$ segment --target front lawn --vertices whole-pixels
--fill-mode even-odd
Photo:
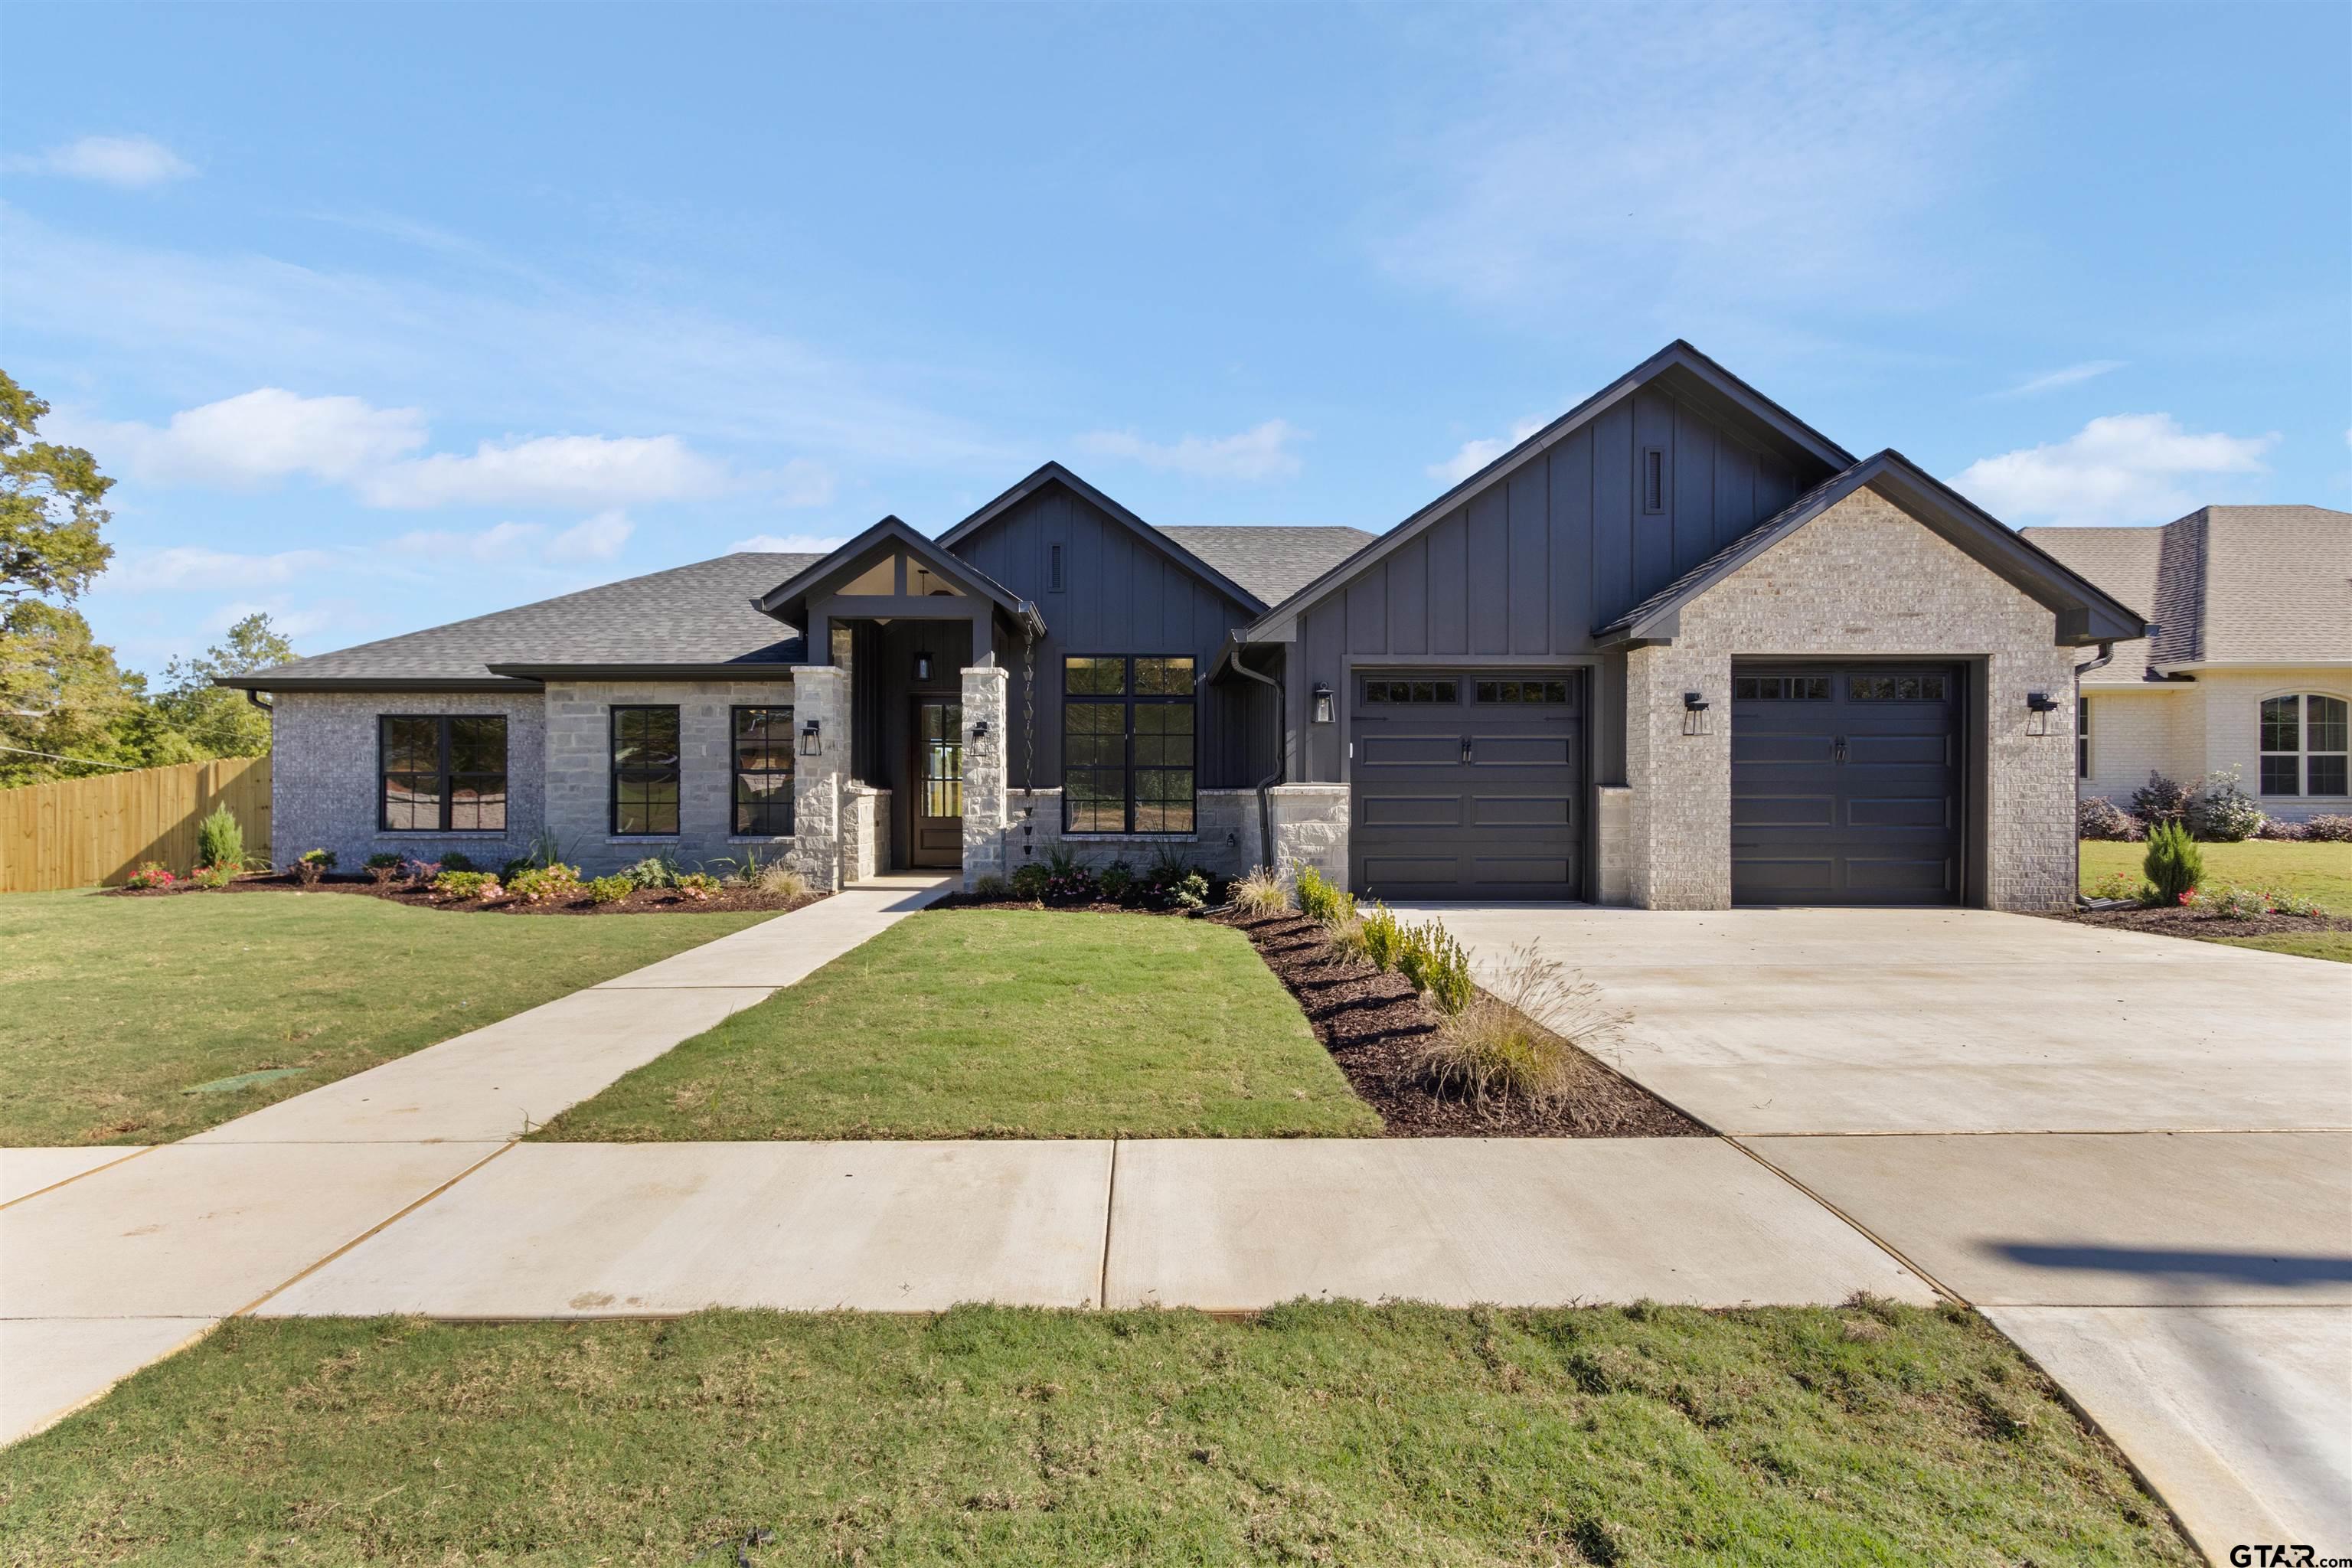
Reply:
[[[1960,1308],[1475,1310],[1295,1304],[1242,1322],[1177,1311],[1088,1314],[967,1307],[936,1318],[712,1312],[680,1320],[454,1326],[400,1320],[237,1320],[50,1431],[0,1453],[0,1531],[13,1562],[685,1563],[727,1538],[772,1531],[753,1563],[2192,1563],[2198,1560],[2113,1454],[2059,1404],[2047,1382],[1982,1320]]]
[[[2336,916],[2352,918],[2352,844],[2250,840],[2235,843],[2201,844],[2208,882],[2287,891],[2313,899]],[[2080,888],[2087,894],[2115,873],[2139,880],[2146,844],[2086,840],[2080,844]],[[2307,932],[2220,939],[2227,944],[2352,963],[2352,932],[2315,931]]]
[[[688,1041],[556,1119],[533,1137],[570,1142],[707,1141],[841,1138],[1064,1137],[1379,1134],[1381,1126],[1315,1039],[1300,1010],[1239,932],[1205,921],[1147,915],[961,910],[913,915],[791,987]]]
[[[79,891],[0,896],[0,1146],[149,1143],[174,1140],[753,924],[766,914],[697,914],[617,920],[487,920],[407,909],[368,897],[210,893],[130,899]],[[248,1079],[227,1089],[190,1091],[227,1079]]]

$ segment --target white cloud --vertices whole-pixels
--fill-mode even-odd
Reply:
[[[298,550],[265,554],[229,552],[199,546],[175,546],[155,549],[130,548],[119,551],[99,581],[107,591],[128,593],[246,591],[286,584],[336,559],[332,552],[317,550]]]
[[[2221,498],[2213,492],[2231,477],[2266,472],[2262,458],[2280,438],[2275,433],[2251,437],[2191,433],[2167,414],[2110,416],[2093,419],[2079,432],[2063,441],[1979,459],[1949,481],[1992,513],[2016,523],[2029,519],[2063,525],[2134,524],[2168,521]]]
[[[546,551],[549,561],[559,563],[603,562],[616,558],[634,531],[634,524],[618,509],[601,512],[552,536]]]
[[[407,566],[451,558],[484,564],[511,565],[541,562],[563,565],[614,560],[634,533],[634,524],[621,510],[604,510],[566,529],[552,532],[541,523],[503,521],[479,531],[421,530],[401,534],[386,546],[390,558]]]
[[[695,453],[675,436],[646,437],[567,436],[481,443],[470,458],[442,453],[386,467],[366,477],[360,485],[361,497],[372,506],[415,509],[453,504],[566,505],[676,500],[715,493],[729,482],[724,465]]]
[[[5,161],[9,171],[91,180],[127,188],[139,188],[195,174],[195,168],[162,143],[147,136],[92,136],[60,144],[38,154],[13,156]]]
[[[1276,417],[1232,436],[1210,438],[1188,434],[1173,444],[1150,441],[1132,431],[1097,431],[1077,437],[1080,447],[1097,455],[1133,461],[1151,468],[1217,479],[1262,480],[1292,477],[1300,471],[1302,462],[1291,447],[1307,438],[1307,433]]]
[[[1452,458],[1428,467],[1427,471],[1431,477],[1452,482],[1458,482],[1482,468],[1542,428],[1548,421],[1540,417],[1529,417],[1515,421],[1507,437],[1475,439],[1464,443]]]
[[[203,630],[219,634],[252,614],[268,614],[274,628],[291,641],[298,642],[321,632],[341,631],[348,637],[356,606],[347,601],[296,606],[281,596],[264,601],[237,601],[223,604],[203,620]]]
[[[426,435],[422,414],[414,408],[379,409],[352,396],[304,397],[281,388],[265,387],[174,414],[163,428],[134,422],[66,421],[58,437],[92,448],[104,465],[149,483],[219,484],[242,489],[299,473],[331,482],[350,481],[425,445]]]
[[[782,535],[761,533],[733,542],[727,548],[730,552],[826,553],[845,542],[846,535],[793,534]]]
[[[2028,397],[2086,382],[2123,367],[2126,362],[2112,360],[2097,360],[2079,363],[2058,370],[2028,377],[1997,395],[2009,398]]]

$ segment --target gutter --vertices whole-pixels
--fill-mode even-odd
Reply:
[[[2113,641],[2103,641],[2098,644],[2098,653],[2093,659],[2074,668],[2074,690],[2076,700],[2075,712],[2078,716],[2084,711],[2082,701],[2082,677],[2110,665],[2114,657],[2115,645]],[[2091,902],[2081,891],[2080,862],[2080,815],[2073,837],[2073,860],[2077,907],[2088,908]],[[2081,742],[2078,732],[2077,744]]]
[[[244,689],[247,700],[252,706],[266,712],[271,711],[273,707],[272,703],[264,700],[262,692],[259,689],[248,687]]]
[[[1275,693],[1276,768],[1255,786],[1259,805],[1262,858],[1260,863],[1270,872],[1277,871],[1272,847],[1269,789],[1284,776],[1286,762],[1286,743],[1285,732],[1285,687],[1279,679],[1247,668],[1242,658],[1243,646],[1237,639],[1230,644],[1228,662],[1236,672],[1270,689]]]

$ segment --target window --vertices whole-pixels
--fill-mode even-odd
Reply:
[[[2084,779],[2090,778],[2090,721],[2087,698],[2078,698],[2076,721],[2077,777]]]
[[[2346,700],[2316,694],[2300,694],[2263,700],[2260,708],[2260,792],[2266,795],[2338,795],[2347,794],[2347,738],[2349,708]]]
[[[388,831],[450,832],[464,831],[503,832],[507,824],[507,719],[500,715],[384,716],[379,719],[380,828]]]
[[[1830,682],[1827,677],[1768,676],[1764,677],[1737,677],[1733,683],[1733,699],[1754,700],[1802,700],[1825,701],[1830,700]]]
[[[1643,512],[1649,514],[1662,513],[1664,510],[1664,452],[1662,447],[1651,447],[1643,448],[1641,478]]]
[[[1064,562],[1064,546],[1060,543],[1051,543],[1049,549],[1048,590],[1057,592],[1064,591],[1066,587]]]
[[[1363,700],[1368,705],[1435,704],[1454,704],[1459,700],[1457,681],[1449,679],[1366,679],[1363,686]]]
[[[793,832],[793,707],[736,707],[732,709],[733,801],[732,833],[738,836],[788,836]]]
[[[1475,683],[1475,700],[1480,703],[1560,704],[1567,700],[1566,682],[1559,679],[1480,679]]]
[[[1112,657],[1068,658],[1065,664],[1064,827],[1074,832],[1188,833],[1195,827],[1193,658],[1183,657]]]
[[[1947,679],[1939,674],[1853,676],[1848,678],[1848,700],[1878,701],[1892,700],[1945,700]]]
[[[612,833],[616,836],[667,836],[679,833],[679,710],[674,706],[616,706],[611,709]]]

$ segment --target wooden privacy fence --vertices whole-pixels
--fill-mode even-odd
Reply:
[[[0,790],[0,892],[21,892],[119,884],[142,863],[152,859],[183,875],[194,862],[197,824],[217,805],[226,805],[243,826],[247,854],[267,858],[270,848],[271,770],[268,756],[194,763]]]

